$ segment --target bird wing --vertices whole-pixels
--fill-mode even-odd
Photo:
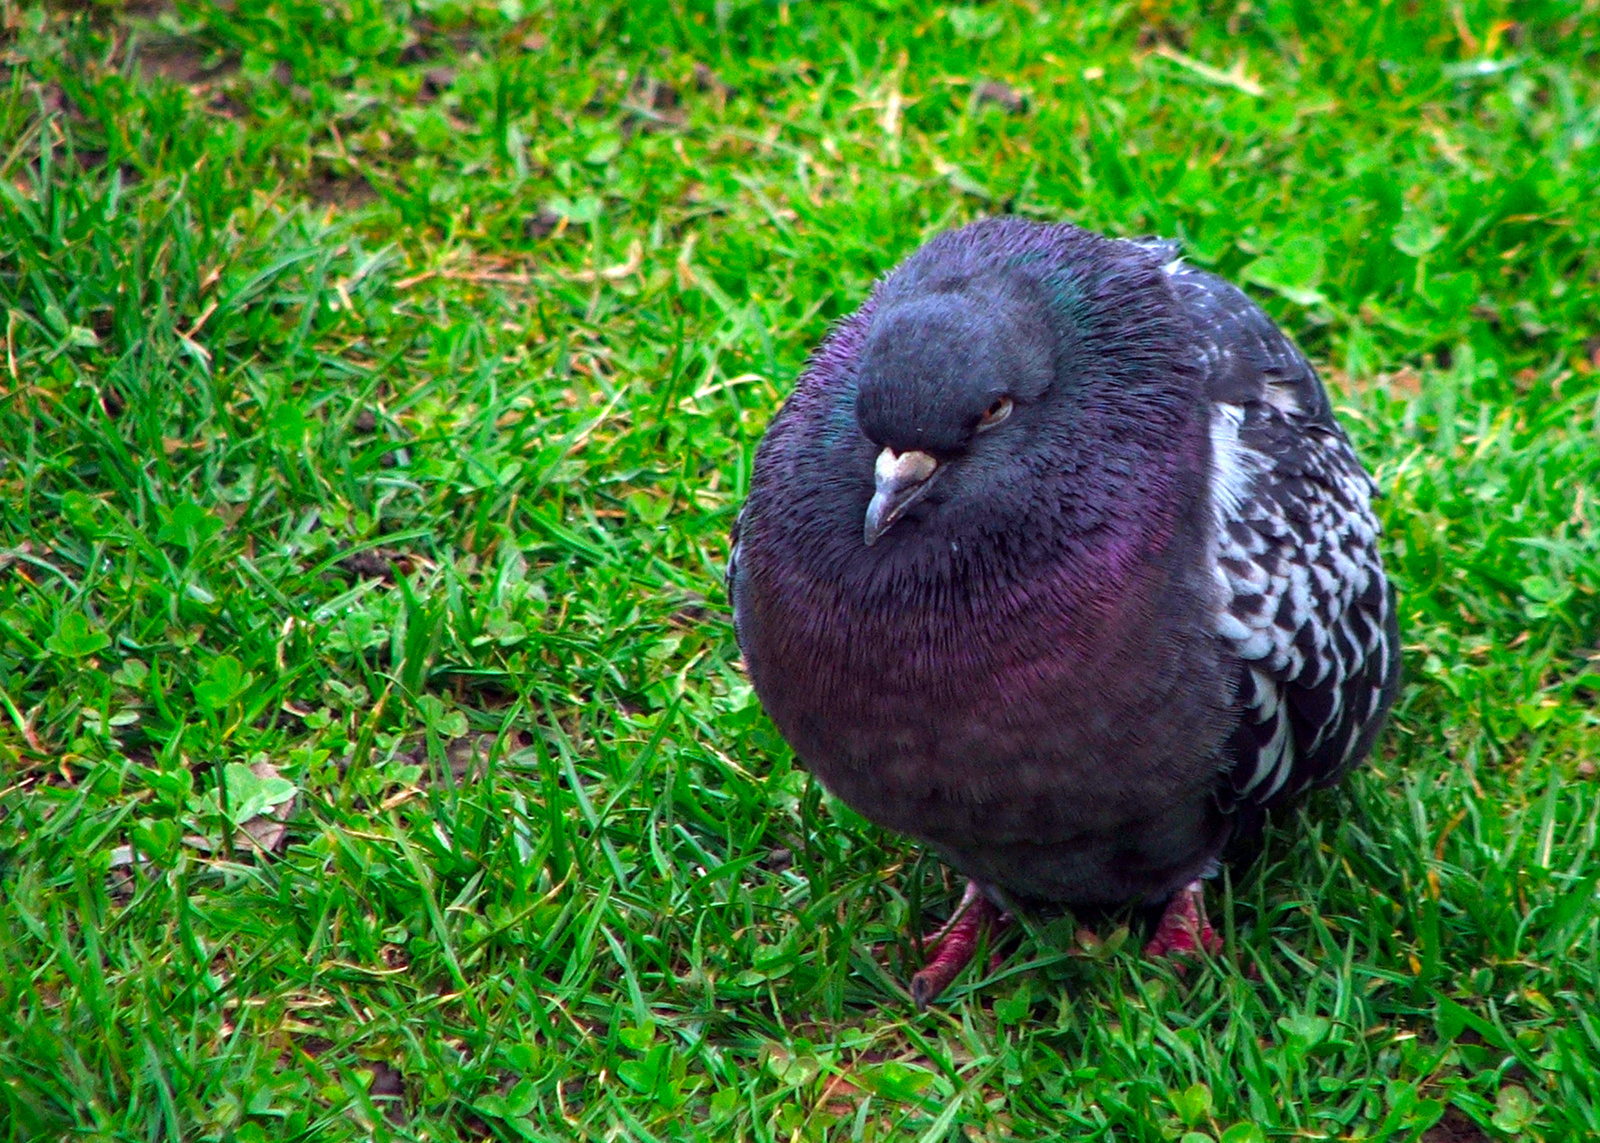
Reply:
[[[729,534],[729,546],[727,562],[724,571],[724,585],[727,603],[730,611],[735,638],[742,655],[748,656],[750,652],[746,644],[746,635],[741,604],[745,593],[741,588],[741,535],[749,507],[748,501],[736,515]]]
[[[1308,787],[1334,781],[1369,749],[1398,681],[1399,650],[1394,597],[1385,577],[1377,547],[1379,524],[1369,501],[1376,490],[1336,420],[1324,388],[1301,352],[1243,292],[1210,274],[1172,263],[1166,267],[1174,292],[1191,317],[1212,403],[1212,494],[1216,523],[1214,574],[1219,589],[1218,632],[1239,661],[1238,700],[1244,714],[1230,744],[1233,759],[1224,800],[1267,805],[1287,800]]]
[[[734,614],[736,637],[738,627],[736,586],[740,548],[740,534],[744,511],[742,507],[734,521],[729,533],[729,552],[724,573],[724,588],[729,607]]]

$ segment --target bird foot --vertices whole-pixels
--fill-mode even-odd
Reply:
[[[1012,919],[1009,913],[1002,913],[974,882],[969,881],[961,901],[951,919],[935,932],[923,938],[921,942],[928,958],[924,967],[912,977],[911,995],[919,1011],[925,1009],[954,979],[971,960],[984,932],[996,935],[1007,927]],[[1000,958],[996,953],[991,959],[991,970]]]
[[[1200,951],[1214,956],[1222,950],[1223,943],[1207,919],[1203,899],[1202,881],[1196,880],[1175,893],[1167,905],[1152,938],[1144,948],[1145,955],[1151,958],[1194,955]]]

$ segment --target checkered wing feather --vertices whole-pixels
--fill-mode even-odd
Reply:
[[[1216,522],[1214,573],[1219,594],[1218,631],[1236,659],[1242,720],[1233,737],[1225,801],[1270,806],[1338,778],[1370,749],[1398,680],[1399,651],[1394,599],[1377,551],[1379,526],[1370,504],[1375,488],[1334,417],[1326,393],[1311,366],[1288,338],[1240,290],[1209,274],[1174,263],[1168,266],[1173,289],[1192,317],[1212,403],[1213,505]]]

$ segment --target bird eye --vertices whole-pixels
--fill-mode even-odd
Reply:
[[[991,428],[1003,421],[1009,416],[1013,408],[1013,400],[1007,396],[1001,396],[995,400],[980,419],[977,426],[979,431]]]

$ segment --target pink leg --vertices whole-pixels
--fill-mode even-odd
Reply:
[[[947,923],[921,941],[929,957],[925,966],[913,976],[911,993],[918,1010],[925,1009],[953,980],[972,958],[984,930],[997,935],[1010,921],[1010,914],[1002,914],[974,882],[969,881],[956,911]]]
[[[1196,880],[1175,893],[1167,905],[1153,936],[1144,949],[1146,957],[1188,956],[1202,950],[1213,956],[1221,951],[1223,943],[1207,919],[1203,901],[1202,881]]]

